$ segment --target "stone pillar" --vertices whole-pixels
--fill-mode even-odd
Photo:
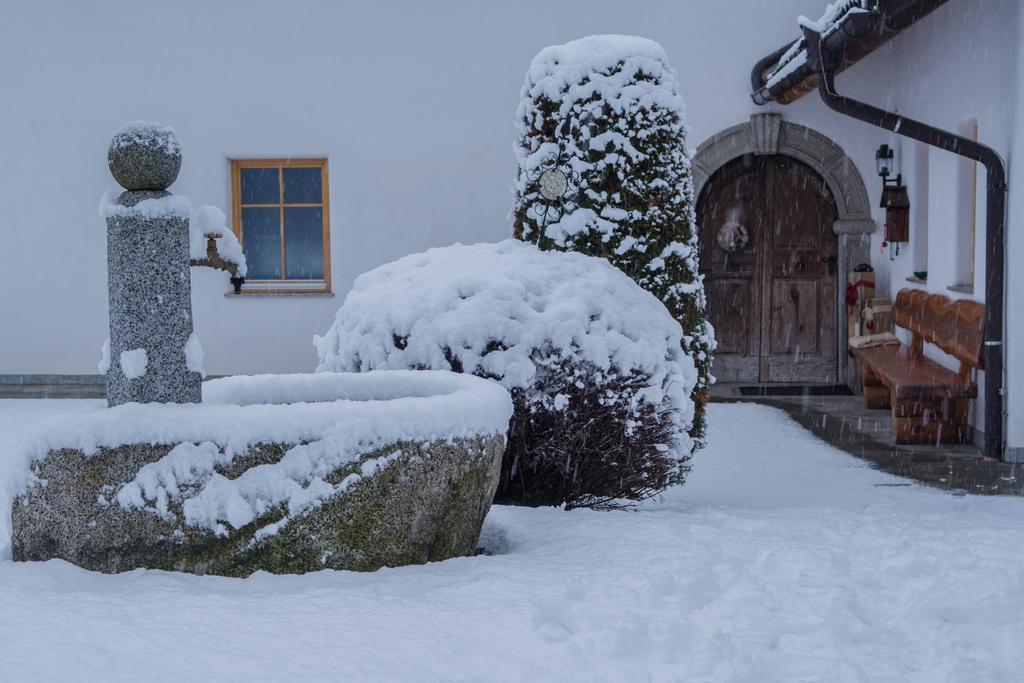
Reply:
[[[108,153],[108,168],[125,191],[112,201],[105,199],[101,208],[106,221],[110,337],[106,387],[109,406],[131,402],[189,403],[201,401],[201,377],[187,358],[186,345],[195,345],[192,328],[188,200],[165,191],[178,176],[181,162],[181,145],[173,129],[153,124],[131,122],[120,129],[113,138]]]

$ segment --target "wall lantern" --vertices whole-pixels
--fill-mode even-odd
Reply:
[[[882,144],[876,152],[876,166],[878,174],[883,180],[884,185],[888,177],[892,173],[894,164],[894,151],[886,144]]]
[[[895,178],[890,180],[894,167],[894,151],[888,145],[882,144],[876,152],[876,163],[878,174],[882,179],[883,185],[880,206],[886,210],[883,248],[888,245],[897,256],[899,252],[899,243],[909,242],[909,217],[910,203],[906,186],[902,182],[902,174],[897,174]]]

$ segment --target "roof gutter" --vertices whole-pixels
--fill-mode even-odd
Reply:
[[[764,105],[801,83],[809,77],[816,75],[816,71],[811,65],[805,37],[779,49],[757,62],[751,71],[752,100],[759,105]],[[823,39],[829,50],[842,55],[847,44],[866,35],[876,27],[879,12],[862,10],[847,14],[843,21],[837,24]],[[800,63],[786,75],[774,81],[766,80],[765,75],[768,69],[789,53],[789,61],[801,59],[806,51],[808,59]],[[841,71],[842,61],[835,67]],[[785,64],[779,64],[779,70],[783,69]]]
[[[1004,454],[1004,369],[1005,210],[1007,188],[1003,161],[995,150],[975,141],[935,127],[838,94],[835,85],[835,71],[842,63],[846,40],[830,40],[838,36],[853,36],[855,31],[836,30],[826,39],[810,28],[803,26],[804,41],[807,51],[807,66],[817,74],[819,95],[827,106],[839,113],[981,163],[986,167],[986,250],[985,315],[983,359],[986,374],[985,391],[985,423],[984,456],[1001,461]]]
[[[845,53],[849,60],[840,64],[836,69],[838,73],[949,0],[846,0],[846,6],[841,8],[844,13],[834,24],[825,30],[823,37],[829,49],[843,53],[846,46],[853,44],[853,54]],[[801,37],[758,61],[751,71],[751,98],[759,106],[773,101],[787,104],[814,87],[817,73],[807,59],[806,39]]]

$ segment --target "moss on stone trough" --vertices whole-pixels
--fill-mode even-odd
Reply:
[[[244,526],[220,536],[208,529],[186,525],[179,501],[169,501],[166,517],[149,509],[124,509],[116,500],[117,491],[145,465],[166,456],[174,445],[133,444],[101,449],[91,457],[75,449],[55,449],[33,465],[38,482],[15,500],[12,518],[14,560],[25,561],[61,558],[85,568],[109,573],[146,568],[243,577],[260,570],[275,573],[300,573],[328,568],[370,571],[383,567],[435,561],[474,553],[498,480],[505,437],[498,434],[429,442],[398,442],[367,452],[324,478],[337,485],[368,461],[392,455],[371,475],[362,477],[348,488],[291,518],[281,504]],[[252,467],[279,461],[292,444],[264,444],[255,446],[216,471],[226,478],[233,479]]]

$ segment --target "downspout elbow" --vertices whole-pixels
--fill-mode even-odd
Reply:
[[[792,44],[787,44],[774,51],[757,62],[752,69],[750,77],[751,87],[751,97],[754,102],[759,105],[763,105],[774,99],[765,87],[764,73],[772,64],[777,63],[780,58],[789,50]]]

